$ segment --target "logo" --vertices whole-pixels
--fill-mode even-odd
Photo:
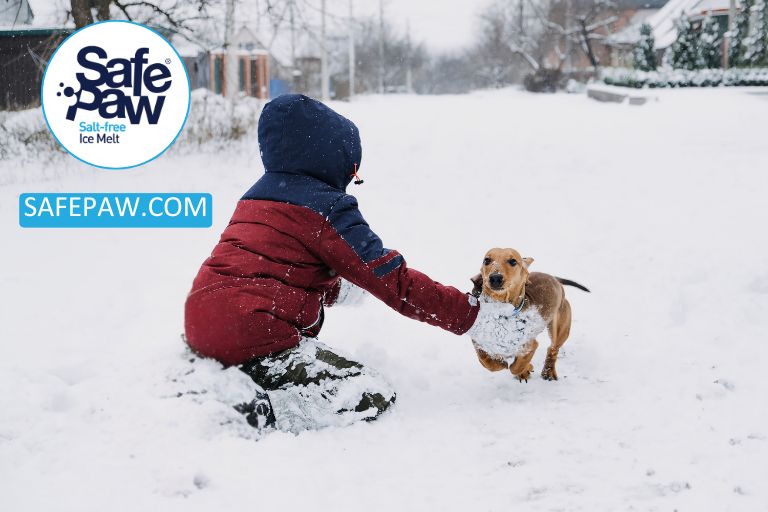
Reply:
[[[171,146],[183,128],[189,110],[190,100],[189,78],[180,56],[165,38],[150,28],[127,21],[109,21],[86,26],[65,39],[51,57],[44,74],[41,92],[41,100],[44,117],[53,135],[62,147],[76,158],[90,165],[110,169],[122,169],[138,166],[153,160]]]

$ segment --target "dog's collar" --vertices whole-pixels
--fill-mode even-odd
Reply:
[[[526,300],[525,295],[523,295],[520,302],[519,306],[516,306],[515,311],[514,309],[513,315],[517,316],[522,310],[525,305]]]

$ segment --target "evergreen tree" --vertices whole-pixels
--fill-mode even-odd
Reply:
[[[699,65],[698,58],[698,36],[693,27],[689,17],[685,13],[676,21],[677,37],[671,48],[671,63],[673,68],[691,70],[698,69]]]
[[[733,32],[731,35],[729,47],[729,66],[736,67],[745,65],[744,56],[744,41],[748,36],[750,21],[750,13],[755,0],[737,0],[737,12]]]
[[[757,0],[753,9],[755,16],[749,35],[744,42],[744,51],[743,60],[744,65],[753,66],[760,66],[765,65],[768,58],[768,14],[765,0]]]
[[[720,68],[722,63],[721,46],[721,38],[717,21],[710,15],[703,21],[698,43],[698,68]]]
[[[633,51],[634,68],[643,71],[655,71],[657,68],[657,58],[655,50],[655,40],[652,33],[652,28],[648,23],[643,23],[640,29],[640,38]]]

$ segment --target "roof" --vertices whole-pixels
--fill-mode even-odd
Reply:
[[[669,0],[612,0],[610,8],[611,10],[615,9],[620,11],[646,9],[658,9],[664,6]],[[573,7],[579,9],[591,7],[596,3],[596,0],[570,0]]]
[[[71,33],[73,29],[70,29],[58,27],[35,27],[27,26],[5,27],[0,26],[0,37],[29,36],[43,36],[45,37],[55,35],[67,35]]]
[[[35,26],[60,27],[65,26],[70,27],[74,27],[74,22],[68,14],[71,7],[70,0],[27,0],[32,11],[34,17],[31,25]]]
[[[659,9],[663,7],[669,0],[618,0],[616,3],[618,9],[622,10],[635,9]]]
[[[239,48],[234,51],[235,55],[242,56],[268,55],[269,55],[269,52],[263,49],[257,48],[251,49]],[[218,48],[211,49],[210,53],[214,55],[222,55],[227,54],[223,47],[216,47]]]
[[[54,33],[63,29],[74,29],[74,24],[67,14],[69,7],[69,0],[0,0],[0,31],[5,32],[4,35],[24,33],[29,34],[38,32],[43,33]]]
[[[0,0],[0,25],[8,25],[28,23],[32,19],[32,14],[29,6],[26,0]]]
[[[643,21],[652,27],[656,49],[663,49],[671,46],[677,37],[675,23],[683,14],[694,15],[701,15],[711,12],[727,12],[729,8],[729,0],[670,0],[663,7]],[[610,43],[618,45],[633,45],[638,41],[640,36],[639,31],[641,23],[636,23],[625,28],[609,38]]]

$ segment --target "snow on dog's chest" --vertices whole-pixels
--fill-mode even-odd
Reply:
[[[531,341],[546,328],[547,323],[534,305],[508,318],[504,325],[490,322],[477,338],[472,340],[475,347],[482,350],[493,358],[502,360],[511,363],[523,347]],[[479,300],[483,302],[497,302],[482,294]],[[512,330],[512,339],[510,342],[507,332]]]

